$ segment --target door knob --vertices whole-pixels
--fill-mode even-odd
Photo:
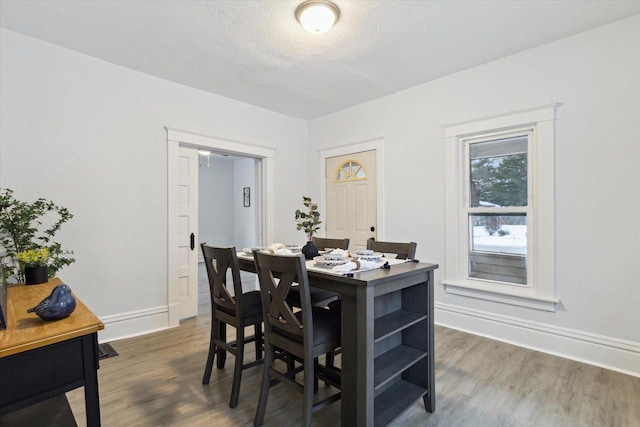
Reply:
[[[370,229],[371,232],[374,232],[375,231],[375,227],[373,226],[371,226]]]

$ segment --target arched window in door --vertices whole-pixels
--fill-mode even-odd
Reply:
[[[354,160],[347,160],[338,167],[336,172],[334,176],[334,182],[348,181],[363,180],[367,180],[367,174],[366,170],[363,165],[358,162]]]

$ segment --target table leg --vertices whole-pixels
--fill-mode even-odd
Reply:
[[[88,427],[98,427],[101,425],[100,416],[99,395],[98,386],[98,377],[97,375],[99,351],[98,353],[97,333],[93,333],[84,337],[82,345],[83,347],[84,371],[85,382],[84,386],[87,424]]]
[[[342,315],[341,344],[342,349],[341,364],[342,373],[341,382],[341,426],[355,426],[358,418],[356,408],[357,384],[356,379],[358,375],[357,350],[358,346],[356,332],[357,317],[356,314],[356,298],[351,296],[341,295],[341,302]]]
[[[435,411],[435,355],[434,332],[434,272],[429,270],[427,288],[427,296],[428,318],[427,326],[428,330],[428,338],[427,342],[428,360],[428,391],[423,398],[426,410],[431,413]]]
[[[373,343],[374,319],[373,288],[359,287],[356,292],[356,297],[342,296],[342,403],[341,426],[374,426],[374,409],[373,405],[374,391],[373,379],[374,375],[374,347]]]

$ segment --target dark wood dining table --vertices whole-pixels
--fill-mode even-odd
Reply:
[[[437,264],[406,262],[391,265],[387,270],[381,268],[349,274],[335,274],[328,269],[313,267],[313,261],[307,261],[309,282],[312,287],[338,292],[342,301],[342,358],[341,362],[342,376],[341,426],[383,426],[388,424],[421,397],[427,412],[435,411],[435,371],[433,303],[434,270],[438,268]],[[238,256],[240,267],[243,271],[255,272],[255,265],[251,256],[239,252]]]

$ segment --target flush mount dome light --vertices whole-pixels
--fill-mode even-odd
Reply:
[[[333,3],[329,1],[317,0],[309,0],[299,5],[295,12],[296,18],[305,29],[312,33],[323,33],[329,30],[338,19],[340,14],[339,8]]]

